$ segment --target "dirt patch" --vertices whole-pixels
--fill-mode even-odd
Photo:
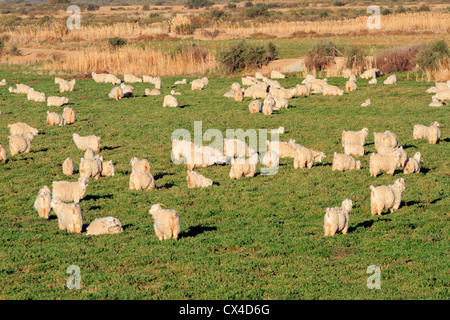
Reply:
[[[272,61],[267,65],[259,69],[250,71],[244,75],[249,75],[253,76],[255,72],[260,72],[266,77],[270,77],[271,70],[276,70],[284,73],[291,72],[299,72],[303,71],[303,59],[296,59],[290,58],[292,59],[281,59]]]
[[[71,50],[48,49],[40,48],[34,48],[20,47],[19,50],[23,53],[20,56],[4,55],[1,60],[2,62],[16,64],[26,64],[39,62],[48,60],[63,59],[68,58],[66,57],[74,56],[80,53],[79,51]]]

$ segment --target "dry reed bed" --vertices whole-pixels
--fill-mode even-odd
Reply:
[[[102,41],[105,39],[113,37],[132,38],[138,38],[142,36],[150,36],[168,32],[169,28],[169,23],[161,23],[149,25],[143,25],[127,23],[118,23],[118,24],[103,26],[90,26],[79,29],[68,30],[64,24],[54,24],[48,27],[36,26],[23,26],[12,29],[12,28],[3,29],[3,37],[10,39],[12,43],[20,45],[43,42],[43,41],[56,40],[66,42],[78,42],[82,41],[91,42]]]
[[[281,37],[306,34],[331,34],[340,35],[357,34],[370,32],[399,33],[429,33],[450,34],[450,13],[436,12],[424,12],[420,13],[409,13],[381,16],[381,30],[367,30],[367,17],[359,17],[355,19],[331,21],[297,22],[272,21],[261,23],[251,23],[243,22],[233,23],[221,22],[213,25],[211,29],[218,29],[222,34],[225,33],[231,38],[249,37],[253,34],[263,34]],[[25,26],[13,28],[3,28],[2,37],[8,38],[12,43],[20,45],[54,40],[68,42],[94,42],[113,37],[120,37],[128,39],[138,39],[142,37],[155,35],[170,32],[172,21],[168,20],[163,22],[147,25],[125,23],[103,26],[83,26],[78,30],[68,30],[63,23],[52,25],[48,27],[36,26]],[[197,29],[193,38],[201,37],[202,30]]]
[[[204,74],[215,69],[217,65],[214,55],[209,52],[204,52],[201,54],[195,50],[179,53],[169,53],[157,50],[141,48],[142,47],[125,47],[114,50],[108,50],[96,48],[89,48],[77,55],[70,57],[63,61],[52,61],[48,62],[43,65],[43,70],[56,70],[79,71],[89,73],[93,71],[97,72],[108,72],[120,75],[130,73],[138,76],[147,75],[169,76],[188,75],[197,75]]]
[[[224,23],[216,26],[220,31],[242,37],[246,37],[256,33],[262,33],[282,37],[291,36],[296,34],[331,34],[342,35],[364,33],[368,31],[367,24],[367,17],[359,17],[355,19],[331,21],[288,22],[280,21],[275,21],[256,24]],[[422,13],[411,13],[381,16],[381,30],[369,30],[374,32],[399,33],[403,32],[406,33],[439,33],[446,34],[450,33],[450,13],[434,12],[426,12]]]

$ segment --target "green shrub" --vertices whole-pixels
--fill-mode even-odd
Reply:
[[[149,11],[150,10],[150,6],[148,4],[144,4],[142,8],[143,11]]]
[[[227,4],[227,8],[230,9],[235,9],[237,7],[236,4],[232,3],[228,3],[230,4]]]
[[[258,17],[261,16],[268,16],[270,15],[267,5],[263,4],[258,4],[256,5],[251,7],[247,9],[245,13],[247,17],[252,18]]]
[[[273,60],[277,57],[277,50],[275,45],[271,42],[266,46],[262,45],[253,45],[248,43],[244,40],[243,40],[233,45],[224,51],[218,54],[218,59],[227,72],[231,73],[235,71],[245,69],[249,70],[259,68],[264,65]]]
[[[95,11],[99,9],[101,7],[98,5],[94,4],[90,4],[87,6],[87,10],[90,11]]]
[[[328,11],[324,10],[320,12],[319,15],[320,18],[323,18],[328,16]]]
[[[253,6],[253,3],[251,1],[247,1],[245,4],[245,8],[246,6],[248,8]]]
[[[345,4],[343,2],[339,1],[335,1],[334,4],[334,6],[344,6]]]
[[[385,8],[381,10],[381,14],[383,15],[387,15],[392,14],[392,11],[390,9],[386,8]]]
[[[194,33],[195,29],[195,27],[193,23],[185,23],[187,24],[183,24],[175,26],[175,34],[184,35],[191,35]]]
[[[127,40],[124,39],[119,37],[108,38],[108,43],[110,46],[110,47],[114,49],[119,48],[127,44]]]
[[[423,4],[416,10],[419,12],[425,12],[430,11],[430,7],[425,4]]]
[[[395,13],[405,13],[407,10],[401,5],[399,5],[395,11]]]
[[[208,0],[187,0],[186,5],[189,9],[196,9],[204,7],[208,7],[214,4],[212,2]]]
[[[418,64],[421,70],[431,70],[436,69],[439,62],[440,61],[445,58],[450,57],[450,51],[445,40],[441,40],[430,44],[425,44],[421,46],[414,61],[414,62]]]
[[[220,10],[215,8],[211,10],[210,11],[210,15],[212,19],[218,20],[222,18],[227,16],[228,15],[224,10]]]
[[[68,4],[72,1],[68,0],[50,0],[47,2],[51,5],[62,4]]]

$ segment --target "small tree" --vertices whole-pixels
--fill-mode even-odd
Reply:
[[[229,73],[243,69],[249,69],[249,70],[260,67],[275,59],[277,55],[277,50],[274,44],[270,42],[266,47],[262,45],[254,45],[247,43],[244,39],[219,54],[218,59]]]

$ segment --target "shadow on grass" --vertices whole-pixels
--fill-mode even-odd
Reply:
[[[213,231],[217,230],[217,228],[213,226],[214,227],[198,225],[196,226],[191,226],[187,232],[184,232],[180,233],[179,237],[182,238],[194,237],[207,231]]]
[[[105,195],[88,195],[83,198],[83,200],[87,201],[90,200],[95,200],[95,201],[99,199],[109,199],[113,198],[113,195],[111,194],[107,194]]]
[[[381,218],[377,220],[370,220],[358,223],[357,225],[353,227],[349,227],[348,232],[348,233],[352,233],[356,231],[358,228],[362,228],[366,229],[371,228],[374,223],[376,222],[385,221],[383,222],[391,221],[391,219],[385,218]]]
[[[104,147],[103,148],[102,146],[101,151],[110,150],[112,150],[117,149],[122,147],[120,146],[110,147],[106,146]]]
[[[131,224],[125,224],[127,225],[123,225],[122,227],[124,231],[130,227],[133,227],[135,225]]]
[[[419,201],[408,201],[406,202],[402,201],[401,204],[401,206],[413,206],[417,204],[421,204],[420,203]]]
[[[30,152],[34,153],[37,153],[44,152],[48,151],[48,148],[41,148],[43,149],[32,151]]]
[[[314,164],[314,166],[319,167],[327,167],[332,166],[332,163],[323,163],[319,162],[319,163]]]
[[[441,141],[447,142],[450,142],[450,138],[446,138]]]
[[[403,149],[414,148],[418,149],[417,148],[417,146],[413,145],[403,145]]]
[[[154,179],[157,180],[163,178],[165,176],[175,175],[175,173],[170,173],[162,172],[164,173],[159,173],[155,175],[154,174]]]
[[[174,183],[166,183],[166,184],[156,187],[158,189],[169,189],[174,186]]]
[[[178,108],[183,108],[181,109],[192,106],[188,104],[183,104],[185,105],[179,105]]]
[[[99,210],[102,208],[99,206],[96,205],[89,207],[88,210]]]
[[[427,174],[431,169],[424,167],[420,167],[420,173],[425,174]]]

